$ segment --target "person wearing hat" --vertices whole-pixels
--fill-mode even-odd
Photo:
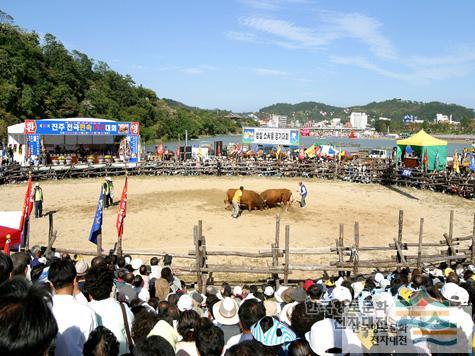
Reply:
[[[251,299],[243,302],[239,308],[238,314],[239,318],[239,325],[242,332],[241,333],[231,337],[227,342],[223,351],[223,355],[226,351],[226,350],[237,344],[246,341],[254,340],[251,331],[251,327],[257,322],[261,319],[266,316],[266,310],[263,303],[255,299]]]
[[[240,188],[235,192],[233,197],[232,200],[232,204],[233,208],[232,215],[233,218],[238,218],[240,214],[240,204],[244,189],[243,185],[242,187],[241,185]]]
[[[85,276],[89,267],[87,262],[83,259],[81,259],[76,262],[75,266],[76,272],[76,279],[77,283],[75,287],[74,295],[77,301],[83,304],[87,305],[88,301],[87,298],[88,294],[85,289]]]
[[[40,218],[44,215],[42,214],[43,208],[43,200],[44,200],[42,188],[40,187],[39,183],[36,183],[32,193],[34,201],[35,214],[35,218]]]
[[[287,354],[286,352],[288,347],[291,342],[297,339],[296,335],[288,326],[274,318],[266,316],[260,320],[251,327],[251,333],[255,340],[256,340],[265,346],[272,349],[275,354]]]
[[[279,314],[280,312],[280,303],[277,302],[274,296],[274,289],[272,286],[268,286],[264,289],[264,293],[263,293],[265,298],[264,302],[264,306],[266,311],[266,315],[269,316],[275,316]]]
[[[224,335],[224,339],[225,343],[233,336],[240,334],[239,322],[238,309],[238,305],[236,301],[230,297],[226,297],[213,305],[213,315],[218,327],[223,331]]]
[[[110,177],[106,177],[102,186],[104,198],[104,207],[107,208],[113,204],[112,194],[113,187],[113,183],[111,178]]]

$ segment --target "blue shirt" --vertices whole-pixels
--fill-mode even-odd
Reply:
[[[300,185],[300,195],[304,197],[308,196],[307,195],[307,187],[306,189],[305,185],[301,184],[303,185]]]

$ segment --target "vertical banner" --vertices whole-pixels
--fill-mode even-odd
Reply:
[[[139,160],[139,136],[133,135],[126,136],[129,140],[130,145],[131,157],[129,160],[129,162],[138,162]]]
[[[41,152],[40,145],[40,135],[34,134],[28,134],[26,135],[27,139],[27,158],[31,157],[36,158],[40,156],[40,150]]]

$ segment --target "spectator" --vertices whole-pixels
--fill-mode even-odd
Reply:
[[[257,322],[266,315],[266,310],[263,303],[258,301],[254,299],[250,299],[243,302],[239,308],[238,314],[239,318],[239,324],[241,331],[241,333],[231,337],[229,339],[226,343],[225,350],[226,350],[239,343],[246,341],[253,340],[253,337],[251,331],[251,326]]]
[[[135,317],[132,327],[132,337],[135,343],[139,342],[142,338],[146,338],[153,328],[157,323],[160,319],[158,315],[153,312],[143,311],[138,313]]]
[[[119,343],[113,333],[108,329],[102,326],[98,326],[96,329],[91,332],[88,339],[84,345],[83,354],[85,356],[119,356]]]
[[[148,288],[149,282],[149,275],[147,270],[147,266],[145,265],[141,265],[139,269],[139,273],[143,281],[144,285]]]
[[[120,345],[120,354],[124,354],[129,352],[129,337],[134,319],[134,315],[127,306],[110,297],[113,285],[113,272],[103,265],[100,265],[90,268],[86,275],[85,287],[92,299],[88,304],[98,315],[99,324],[106,327],[114,333]]]
[[[150,299],[150,294],[148,288],[145,288],[144,282],[141,275],[136,275],[135,277],[134,275],[133,285],[133,289],[139,299],[146,302]]]
[[[24,278],[30,277],[29,276],[29,271],[31,259],[28,253],[24,252],[19,252],[10,256],[12,263],[13,268],[12,272],[12,276],[20,276]]]
[[[60,260],[52,262],[48,272],[48,278],[54,289],[53,304],[52,310],[58,325],[58,334],[56,338],[56,353],[60,355],[82,355],[83,347],[90,334],[97,326],[97,320],[95,312],[90,308],[77,302],[73,295],[76,279],[76,270],[71,260]]]
[[[120,302],[121,301],[125,302],[130,306],[131,301],[137,298],[138,292],[134,287],[133,285],[134,281],[134,275],[131,271],[125,275],[125,282],[123,285],[119,285],[117,288],[118,293]]]
[[[168,295],[170,292],[170,284],[173,280],[173,278],[171,270],[169,267],[164,267],[161,271],[161,276],[155,283],[155,297],[162,301],[166,300]]]
[[[159,264],[159,259],[156,257],[152,257],[150,261],[151,269],[150,278],[153,279],[151,278],[159,279],[161,275],[161,267]]]
[[[11,258],[7,255],[0,251],[0,284],[11,278],[12,270],[13,272],[13,264]]]
[[[262,344],[254,340],[247,340],[249,341],[244,341],[237,344],[233,346],[225,352],[225,356],[267,356],[266,350]]]
[[[167,340],[160,336],[150,336],[139,341],[135,347],[134,352],[134,356],[175,356],[175,353],[172,347]]]
[[[215,320],[220,328],[224,334],[224,342],[226,343],[233,336],[240,334],[239,321],[238,310],[238,306],[235,300],[229,297],[227,297],[213,305],[213,315]]]
[[[182,341],[178,342],[176,346],[176,356],[198,356],[198,351],[195,343],[200,324],[200,319],[199,315],[196,311],[192,310],[186,310],[181,314],[177,329],[182,338]]]
[[[289,344],[297,338],[294,332],[286,325],[273,318],[266,316],[260,320],[251,327],[251,331],[254,338],[265,346],[269,352],[273,352],[275,354],[286,353]]]
[[[44,290],[42,290],[35,286],[29,286],[27,282],[22,278],[15,277],[13,280],[4,282],[0,287],[0,353],[4,356],[18,356],[22,355],[35,356],[43,356],[47,354],[49,348],[58,332],[58,327],[56,321],[52,312],[48,305],[51,300]]]
[[[197,335],[196,344],[197,349],[200,356],[220,356],[222,352],[224,345],[224,336],[223,331],[219,328],[213,325],[207,325],[200,328]]]

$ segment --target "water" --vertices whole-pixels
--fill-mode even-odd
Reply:
[[[337,148],[353,152],[361,150],[376,149],[384,149],[389,150],[396,146],[396,140],[383,138],[367,139],[363,138],[351,139],[347,137],[322,137],[324,138],[306,136],[300,138],[300,145],[308,147],[315,143],[322,144],[331,144]],[[241,143],[242,135],[226,135],[224,136],[217,136],[205,138],[188,140],[188,144],[197,147],[201,144],[206,143],[211,144],[214,148],[214,141],[223,141],[223,145],[225,146],[230,143]],[[470,146],[470,142],[462,143],[458,143],[448,142],[447,151],[448,156],[452,156],[455,150],[462,152],[464,147]],[[164,143],[164,149],[175,150],[178,143],[178,141],[170,141]],[[145,145],[148,152],[155,152],[155,145]],[[179,144],[184,145],[184,140],[181,140]]]

